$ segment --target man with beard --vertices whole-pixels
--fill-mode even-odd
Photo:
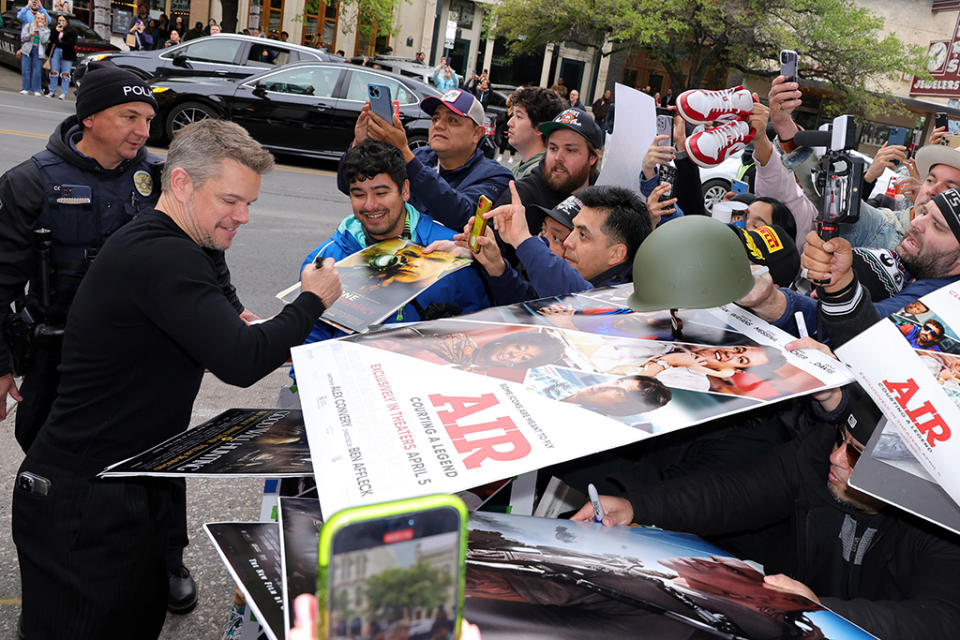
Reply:
[[[931,143],[921,147],[916,154],[916,167],[922,180],[917,189],[914,199],[914,208],[901,211],[873,207],[864,200],[860,203],[858,223],[845,225],[841,230],[843,236],[855,247],[882,248],[890,249],[897,245],[912,226],[912,222],[920,213],[919,208],[934,196],[947,190],[960,187],[960,151],[935,143],[942,133],[931,136]],[[780,76],[773,80],[769,95],[769,121],[777,133],[780,145],[784,152],[783,165],[797,176],[804,192],[819,210],[819,197],[811,179],[815,172],[818,160],[810,148],[798,147],[793,138],[800,129],[790,115],[801,103],[801,94],[798,84]],[[895,161],[905,159],[905,153],[894,146],[886,149],[875,159],[874,166],[893,166]],[[786,201],[777,192],[765,194]],[[793,186],[788,181],[785,186]]]
[[[516,182],[517,193],[525,206],[536,205],[544,210],[552,209],[570,196],[579,192],[594,182],[598,174],[600,153],[604,138],[603,132],[590,115],[577,110],[568,109],[561,112],[551,121],[540,124],[537,128],[542,137],[546,152],[541,163],[527,175]],[[536,235],[540,230],[545,217],[540,209],[529,208],[527,212],[527,223],[530,233]],[[511,194],[505,190],[495,202],[495,207],[511,203]],[[516,115],[511,120],[512,131],[523,138],[523,127],[516,121]]]
[[[429,215],[451,229],[460,230],[475,211],[481,194],[495,202],[512,177],[509,170],[485,156],[477,146],[485,134],[485,116],[483,108],[473,95],[461,89],[451,89],[440,97],[430,96],[421,101],[420,106],[431,118],[427,145],[411,151],[402,123],[395,114],[392,124],[374,114],[368,104],[364,104],[355,126],[354,146],[369,138],[389,144],[402,152],[410,185],[409,203],[421,213]],[[350,186],[344,176],[344,165],[341,161],[338,171],[338,189],[349,195]]]
[[[850,316],[851,310],[862,309],[869,317],[855,323],[836,323],[829,329],[835,339],[848,339],[868,326],[869,319],[888,316],[913,301],[960,278],[960,189],[950,189],[915,207],[916,214],[896,251],[911,277],[898,295],[876,302],[869,311],[870,292],[858,282],[852,267],[852,248],[847,240],[838,237],[825,242],[814,231],[808,234],[801,261],[804,276],[812,281],[827,281],[820,299],[822,314],[826,317]],[[813,334],[817,328],[818,301],[787,289],[774,287],[770,276],[761,276],[750,293],[738,302],[767,321],[787,331],[794,329],[794,313],[802,310],[809,333]]]

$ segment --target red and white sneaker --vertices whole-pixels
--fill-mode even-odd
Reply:
[[[695,125],[700,124],[709,124],[715,121],[722,121],[746,118],[751,113],[754,103],[751,93],[741,85],[730,89],[715,91],[697,89],[685,91],[678,96],[676,103],[679,114],[688,122]]]
[[[686,151],[691,160],[701,167],[709,167],[717,165],[738,151],[744,148],[753,138],[754,132],[746,122],[738,120],[721,126],[696,133],[686,139],[685,144]]]

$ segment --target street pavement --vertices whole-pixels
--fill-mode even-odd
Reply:
[[[283,306],[273,295],[296,281],[303,258],[334,231],[338,222],[349,210],[349,202],[336,188],[334,163],[280,158],[277,169],[263,178],[259,199],[251,209],[251,222],[239,231],[227,256],[234,283],[245,306],[262,317],[272,316]],[[201,527],[204,522],[257,520],[259,515],[262,481],[254,479],[203,479],[188,481],[188,530],[191,541],[184,559],[200,586],[200,604],[190,615],[168,615],[161,639],[217,640],[227,619],[233,595],[233,582]],[[20,77],[13,70],[0,66],[0,174],[42,149],[51,130],[74,109],[73,89],[67,101],[19,95]],[[20,605],[19,570],[10,530],[10,500],[15,474],[23,458],[13,436],[13,420],[10,416],[0,424],[0,485],[4,497],[0,498],[0,639],[13,639]],[[281,368],[246,390],[224,384],[208,373],[205,377],[193,411],[191,426],[196,425],[231,407],[262,408],[274,407],[279,389],[288,380],[286,369]]]

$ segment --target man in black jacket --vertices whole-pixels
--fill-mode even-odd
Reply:
[[[162,179],[163,193],[156,206],[112,235],[84,278],[71,309],[64,336],[60,386],[51,412],[20,468],[13,499],[13,532],[21,571],[24,631],[28,638],[150,638],[159,635],[167,608],[166,543],[174,496],[171,480],[154,478],[97,479],[97,473],[107,466],[151,447],[186,429],[205,369],[231,384],[249,386],[284,362],[292,346],[301,344],[318,316],[340,296],[340,282],[331,258],[320,268],[309,264],[301,274],[303,293],[269,322],[248,326],[239,316],[219,283],[215,255],[228,248],[259,192],[260,175],[272,167],[272,158],[237,124],[209,119],[186,127],[171,145]]]
[[[813,408],[820,424],[803,437],[783,445],[738,471],[702,473],[654,484],[627,486],[627,498],[602,496],[606,525],[640,522],[708,536],[755,529],[779,522],[789,522],[792,533],[770,549],[759,550],[756,559],[764,562],[769,588],[792,592],[817,601],[883,639],[951,637],[960,622],[960,546],[951,535],[894,510],[848,486],[847,480],[877,421],[870,402],[854,387],[820,394],[820,405]],[[577,520],[590,520],[594,508],[588,503],[573,518]]]

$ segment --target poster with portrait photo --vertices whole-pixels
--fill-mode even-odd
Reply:
[[[890,316],[889,320],[895,324],[908,343],[916,349],[940,353],[948,353],[960,355],[960,339],[952,328],[947,324],[945,320],[929,308],[920,299],[910,303]]]
[[[347,333],[363,332],[367,327],[380,323],[446,275],[471,265],[472,260],[458,257],[439,250],[424,255],[423,246],[406,239],[396,238],[379,242],[347,257],[336,263],[342,286],[342,295],[319,319]],[[300,288],[298,284],[276,294],[278,298],[289,304],[299,295]]]
[[[840,363],[817,351],[786,353],[781,346],[792,338],[740,309],[716,310],[722,324],[736,330],[740,346],[700,345],[608,336],[551,327],[445,319],[298,347],[292,350],[321,503],[325,510],[440,491],[451,493],[587,455],[768,403],[844,384],[851,380]],[[565,380],[543,381],[552,372]],[[555,391],[562,386],[570,390],[563,398]]]
[[[270,640],[282,640],[285,636],[285,625],[279,529],[276,523],[250,523],[221,522],[204,524],[204,529],[235,583],[244,596],[246,603],[252,610],[263,631]]]
[[[244,409],[236,408],[227,410],[214,418],[167,440],[137,455],[112,465],[100,473],[101,477],[146,476],[179,477],[310,477],[313,471],[302,411],[283,409]]]
[[[874,637],[815,602],[764,586],[762,574],[750,565],[693,535],[639,527],[604,528],[598,524],[479,512],[471,517],[467,558],[466,617],[481,628],[484,638],[602,639],[642,635],[659,639],[758,638],[860,639]]]
[[[958,364],[949,342],[960,326],[960,283],[953,283],[922,297],[919,302],[908,305],[871,327],[836,350],[838,357],[847,364],[888,420],[897,428],[902,444],[954,501],[960,504],[960,470],[955,463],[960,457],[960,442],[955,432],[960,422],[960,405],[957,401],[954,374]],[[920,335],[920,329],[934,320],[944,329],[942,340],[936,335]],[[909,322],[912,328],[906,332],[903,327]]]

